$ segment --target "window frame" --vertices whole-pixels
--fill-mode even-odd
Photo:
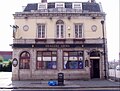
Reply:
[[[46,24],[44,23],[41,23],[37,24],[37,38],[43,39],[46,38],[46,30],[47,32],[46,28]],[[44,31],[44,35],[43,37],[43,32]],[[43,30],[43,26],[44,26],[44,30]],[[40,35],[39,32],[39,30],[40,31]],[[40,30],[39,29],[40,27]]]
[[[57,61],[58,56],[57,55],[57,51],[36,51],[36,70],[56,70],[57,69]],[[56,67],[54,68],[45,68],[44,65],[45,62],[47,63],[48,62],[52,62],[56,64],[54,64]],[[39,56],[38,57],[38,52],[41,53],[41,61],[40,61],[37,60]],[[52,58],[48,61],[43,61],[45,60],[43,58],[45,57],[49,57]],[[50,55],[49,56],[42,54],[46,52],[50,52]],[[37,65],[41,62],[41,68],[38,66]],[[56,57],[56,61],[55,62],[53,57]],[[56,52],[55,53],[55,54],[52,53]],[[53,66],[53,65],[52,65],[52,66]]]
[[[74,9],[78,9],[82,11],[82,3],[72,3],[72,8]]]
[[[65,3],[55,3],[55,8],[64,8],[65,7]]]
[[[47,3],[38,3],[38,10],[43,9],[47,9]]]
[[[64,21],[61,20],[57,20],[56,23],[56,27],[55,34],[56,38],[61,39],[65,38],[65,28]],[[59,35],[58,33],[59,31]]]
[[[85,36],[83,35],[84,33],[83,33],[83,23],[74,23],[74,38],[79,39],[79,38],[83,38]],[[77,25],[77,28],[78,28],[77,33],[78,33],[77,37],[76,37],[76,29],[75,29],[75,26]],[[81,31],[79,30],[81,25]],[[82,33],[80,34],[80,32]],[[80,36],[81,35],[81,36]]]
[[[79,70],[84,69],[84,56],[84,51],[83,50],[79,50],[79,51],[63,51],[63,70]],[[78,68],[65,68],[65,62],[64,57],[66,57],[67,58],[69,62],[76,62],[77,63],[78,61]],[[76,57],[75,55],[70,56],[69,52],[70,53],[71,52],[77,52],[77,56],[77,60],[75,61],[70,61],[70,58],[68,57]],[[79,63],[82,62],[82,68],[79,67]],[[79,54],[81,51],[82,55],[83,56],[79,56]],[[67,56],[64,55],[65,52],[69,55]],[[79,60],[79,57],[82,57],[83,59],[81,60]],[[67,67],[67,62],[66,65]]]
[[[19,59],[19,69],[30,69],[30,58],[30,53],[26,51],[24,51],[20,54]],[[23,56],[22,57],[23,53],[25,53],[25,55],[29,55],[29,56]],[[27,61],[29,62],[25,63],[23,62],[27,60]]]

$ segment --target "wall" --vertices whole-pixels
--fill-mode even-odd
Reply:
[[[45,37],[50,38],[55,38],[55,32],[56,28],[55,24],[56,26],[56,21],[60,19],[61,18],[59,18],[56,17],[51,19],[47,18],[41,18],[43,19],[37,18],[39,19],[35,18],[21,19],[17,19],[15,20],[15,24],[19,26],[19,27],[16,33],[16,37],[17,39],[22,38],[33,39],[37,37],[37,24],[40,23],[45,23],[47,27],[46,28],[46,32],[47,30],[46,34],[47,36]],[[70,39],[71,38],[74,38],[74,23],[82,23],[83,25],[83,37],[86,38],[102,38],[102,30],[101,19],[92,19],[88,17],[84,18],[86,17],[77,17],[79,18],[74,17],[70,19],[70,20],[66,18],[61,19],[64,21],[65,25],[65,37],[68,38],[68,33],[72,34],[71,35]],[[96,25],[97,27],[97,31],[95,32],[92,31],[91,27],[92,25]],[[23,28],[24,25],[28,25],[29,26],[29,30],[28,31],[24,31]],[[70,27],[70,29],[67,28]]]

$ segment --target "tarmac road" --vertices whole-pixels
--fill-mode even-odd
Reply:
[[[1,91],[120,91],[119,89],[91,89],[93,90],[89,89],[88,90],[86,89],[87,90],[80,89],[76,89],[70,90],[72,89],[63,90],[65,89],[59,90],[57,89],[53,90],[55,89],[51,90],[29,90],[31,89],[25,90],[27,89],[23,90],[25,89],[20,90],[16,89],[18,90],[14,90],[10,89],[12,90],[8,89],[4,89],[0,90]]]

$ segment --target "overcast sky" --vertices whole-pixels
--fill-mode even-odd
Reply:
[[[22,6],[26,6],[28,2],[29,3],[38,3],[42,1],[40,0],[2,0],[2,2],[0,4],[0,12],[1,10],[0,17],[1,24],[0,27],[0,51],[12,51],[12,48],[8,45],[13,43],[12,32],[12,27],[11,29],[10,25],[14,25],[14,19],[12,14],[16,13],[14,12],[18,12],[22,11]],[[108,45],[108,60],[111,61],[115,59],[118,60],[119,58],[119,51],[120,53],[119,44],[119,0],[96,0],[96,2],[100,2],[102,3],[103,11],[107,14],[106,17],[106,24]],[[68,0],[71,1],[78,1],[85,2],[89,0]],[[66,1],[64,0],[48,0],[48,2],[55,1]]]

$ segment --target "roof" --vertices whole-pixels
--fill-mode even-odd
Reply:
[[[83,11],[94,12],[101,12],[100,7],[101,6],[97,3],[85,2],[61,2],[64,3],[64,8],[67,8],[72,9],[72,3],[82,3],[82,9]],[[32,10],[38,10],[38,3],[30,3],[32,4],[27,4],[27,5],[24,10],[23,12],[30,12]],[[48,3],[47,4],[47,9],[55,8],[55,3],[59,3],[57,2],[50,2]]]
[[[37,10],[38,4],[36,3],[32,4],[28,4],[24,10],[25,13],[25,11],[30,12],[32,10]]]

